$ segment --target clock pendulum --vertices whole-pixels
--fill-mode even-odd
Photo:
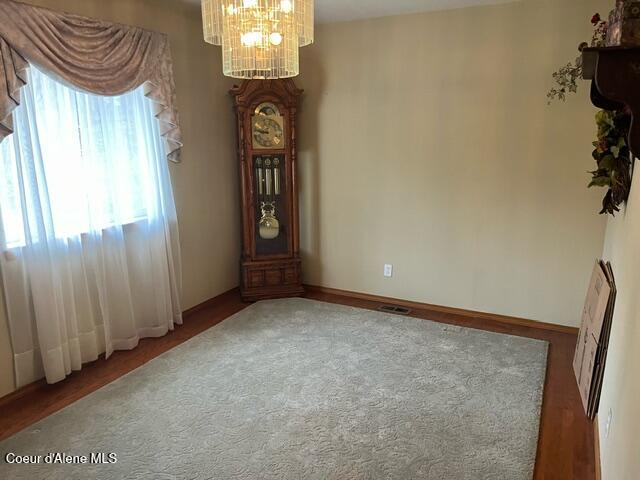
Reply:
[[[262,216],[259,221],[259,233],[260,237],[266,240],[272,240],[278,237],[280,230],[280,224],[276,216],[276,204],[275,197],[280,194],[279,183],[279,160],[267,158],[264,161],[264,174],[261,166],[258,166],[258,194]],[[262,165],[262,161],[259,156],[256,161],[256,165]],[[263,181],[265,184],[263,189]]]

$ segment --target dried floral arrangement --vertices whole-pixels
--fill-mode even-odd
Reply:
[[[608,189],[603,199],[601,214],[609,214],[613,215],[620,210],[620,205],[626,201],[629,195],[631,184],[633,163],[627,143],[630,125],[630,114],[626,111],[615,111],[601,110],[596,115],[596,123],[598,127],[598,136],[597,141],[593,142],[595,149],[592,154],[597,166],[596,170],[590,172],[592,177],[588,187],[603,187]],[[578,85],[577,79],[582,79],[583,69],[581,54],[573,63],[568,63],[553,74],[553,78],[556,84],[547,94],[548,104],[555,100],[565,101],[568,93],[577,93]],[[579,47],[580,52],[587,47],[601,47],[605,45],[608,23],[602,20],[597,12],[590,20],[594,27],[594,33],[590,44],[583,42]]]
[[[558,100],[565,101],[567,93],[576,93],[578,86],[577,80],[582,78],[582,57],[580,54],[573,63],[569,62],[552,75],[556,85],[547,94],[548,103],[552,103],[553,100]],[[578,48],[581,53],[584,48],[589,46],[594,47],[604,46],[607,29],[607,22],[601,19],[598,12],[592,17],[591,22],[594,27],[594,31],[590,45],[586,42],[581,43]]]

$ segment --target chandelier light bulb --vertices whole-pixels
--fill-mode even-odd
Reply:
[[[262,37],[261,33],[256,31],[251,31],[253,32],[248,32],[241,35],[241,42],[243,46],[248,47],[256,46],[262,44]]]
[[[270,43],[275,46],[279,46],[282,42],[283,39],[281,34],[278,32],[273,32],[272,34],[271,32],[269,39],[270,39]]]
[[[206,42],[222,46],[223,54],[223,70],[225,75],[236,78],[258,79],[294,77],[299,74],[299,47],[313,43],[314,31],[314,0],[201,0],[204,38]]]
[[[292,9],[293,11],[293,6],[291,0],[282,0],[281,3],[281,11],[286,14],[291,13]]]

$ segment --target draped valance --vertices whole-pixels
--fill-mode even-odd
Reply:
[[[28,80],[27,71],[30,63],[56,79],[78,89],[95,94],[111,96],[126,93],[143,85],[147,97],[152,100],[170,160],[178,162],[182,140],[176,104],[172,60],[167,35],[134,27],[106,22],[77,15],[58,12],[9,0],[0,0],[0,141],[13,132],[12,112],[20,103],[20,90]]]

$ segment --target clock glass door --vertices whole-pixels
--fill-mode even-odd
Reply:
[[[288,230],[289,226],[288,207],[286,199],[286,164],[284,155],[261,155],[253,154],[253,161],[255,184],[255,197],[256,201],[254,206],[255,236],[256,255],[285,255],[289,253]]]

